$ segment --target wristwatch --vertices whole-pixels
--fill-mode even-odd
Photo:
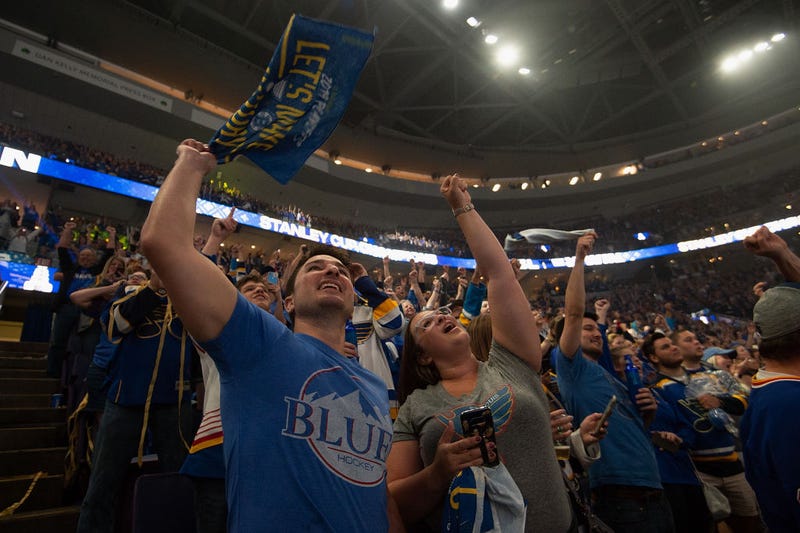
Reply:
[[[456,217],[464,213],[474,210],[474,206],[472,203],[468,203],[463,206],[459,208],[455,209],[452,210],[453,216]]]

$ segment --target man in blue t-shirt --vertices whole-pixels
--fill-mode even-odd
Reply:
[[[558,386],[567,410],[580,420],[594,412],[602,412],[612,396],[616,394],[618,402],[609,420],[608,435],[601,443],[602,457],[589,468],[589,478],[595,504],[595,513],[617,533],[654,532],[674,532],[672,515],[661,485],[657,462],[646,425],[653,419],[657,405],[652,393],[646,388],[639,389],[634,406],[624,384],[604,368],[600,361],[603,356],[603,337],[594,314],[585,312],[584,262],[597,237],[593,231],[578,239],[575,261],[565,293],[565,317],[556,329],[557,344],[551,355],[557,374]]]
[[[773,260],[788,282],[765,291],[754,307],[754,322],[760,335],[759,350],[763,366],[753,378],[749,406],[741,421],[741,435],[744,447],[746,476],[756,494],[764,521],[772,533],[800,532],[800,462],[797,457],[797,444],[800,439],[800,425],[796,421],[796,411],[800,401],[800,258],[789,250],[785,241],[763,226],[743,242],[750,251]]]
[[[344,261],[332,253],[316,252],[306,257],[287,281],[285,305],[293,320],[294,332],[240,295],[217,267],[192,247],[196,201],[202,178],[216,167],[216,159],[206,144],[186,139],[178,148],[178,159],[158,193],[142,231],[142,248],[162,278],[189,332],[214,360],[220,375],[229,530],[243,532],[270,529],[292,531],[386,531],[400,520],[396,512],[390,513],[385,471],[393,433],[385,383],[344,354],[345,324],[353,312],[355,295],[350,274]]]

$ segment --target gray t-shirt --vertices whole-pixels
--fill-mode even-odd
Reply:
[[[425,466],[432,464],[439,439],[450,421],[460,436],[460,413],[483,404],[491,408],[494,421],[498,453],[520,489],[527,503],[526,531],[562,533],[569,530],[572,515],[553,445],[549,419],[549,406],[538,376],[529,366],[497,343],[492,342],[488,363],[479,363],[477,383],[473,391],[458,398],[451,396],[439,383],[413,392],[401,407],[394,425],[394,442],[416,440],[420,443],[421,458]],[[438,524],[440,511],[430,517],[425,522]]]

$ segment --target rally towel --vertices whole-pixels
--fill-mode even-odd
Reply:
[[[452,481],[446,497],[441,529],[442,533],[497,533],[508,532],[515,533],[524,531],[526,515],[526,503],[519,489],[505,466],[501,464],[495,467],[470,467],[459,472]]]
[[[285,184],[295,175],[311,154],[325,142],[339,122],[347,106],[361,71],[371,52],[374,35],[342,26],[293,15],[286,28],[256,90],[232,117],[218,130],[208,144],[220,164],[229,162],[239,155],[246,156],[280,183]]]
[[[561,230],[545,228],[532,228],[512,234],[506,235],[504,246],[506,250],[510,249],[514,244],[526,242],[533,244],[551,243],[561,241],[576,239],[590,232],[594,231],[593,229],[573,230]]]

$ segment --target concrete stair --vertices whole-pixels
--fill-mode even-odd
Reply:
[[[52,395],[61,392],[59,380],[48,378],[45,371],[47,345],[42,343],[20,343],[0,341],[0,511],[23,498],[37,472],[46,472],[37,481],[30,495],[11,516],[0,518],[0,530],[4,533],[37,531],[41,533],[75,531],[80,507],[64,504],[64,460],[67,449],[66,423],[67,409],[50,407]]]

